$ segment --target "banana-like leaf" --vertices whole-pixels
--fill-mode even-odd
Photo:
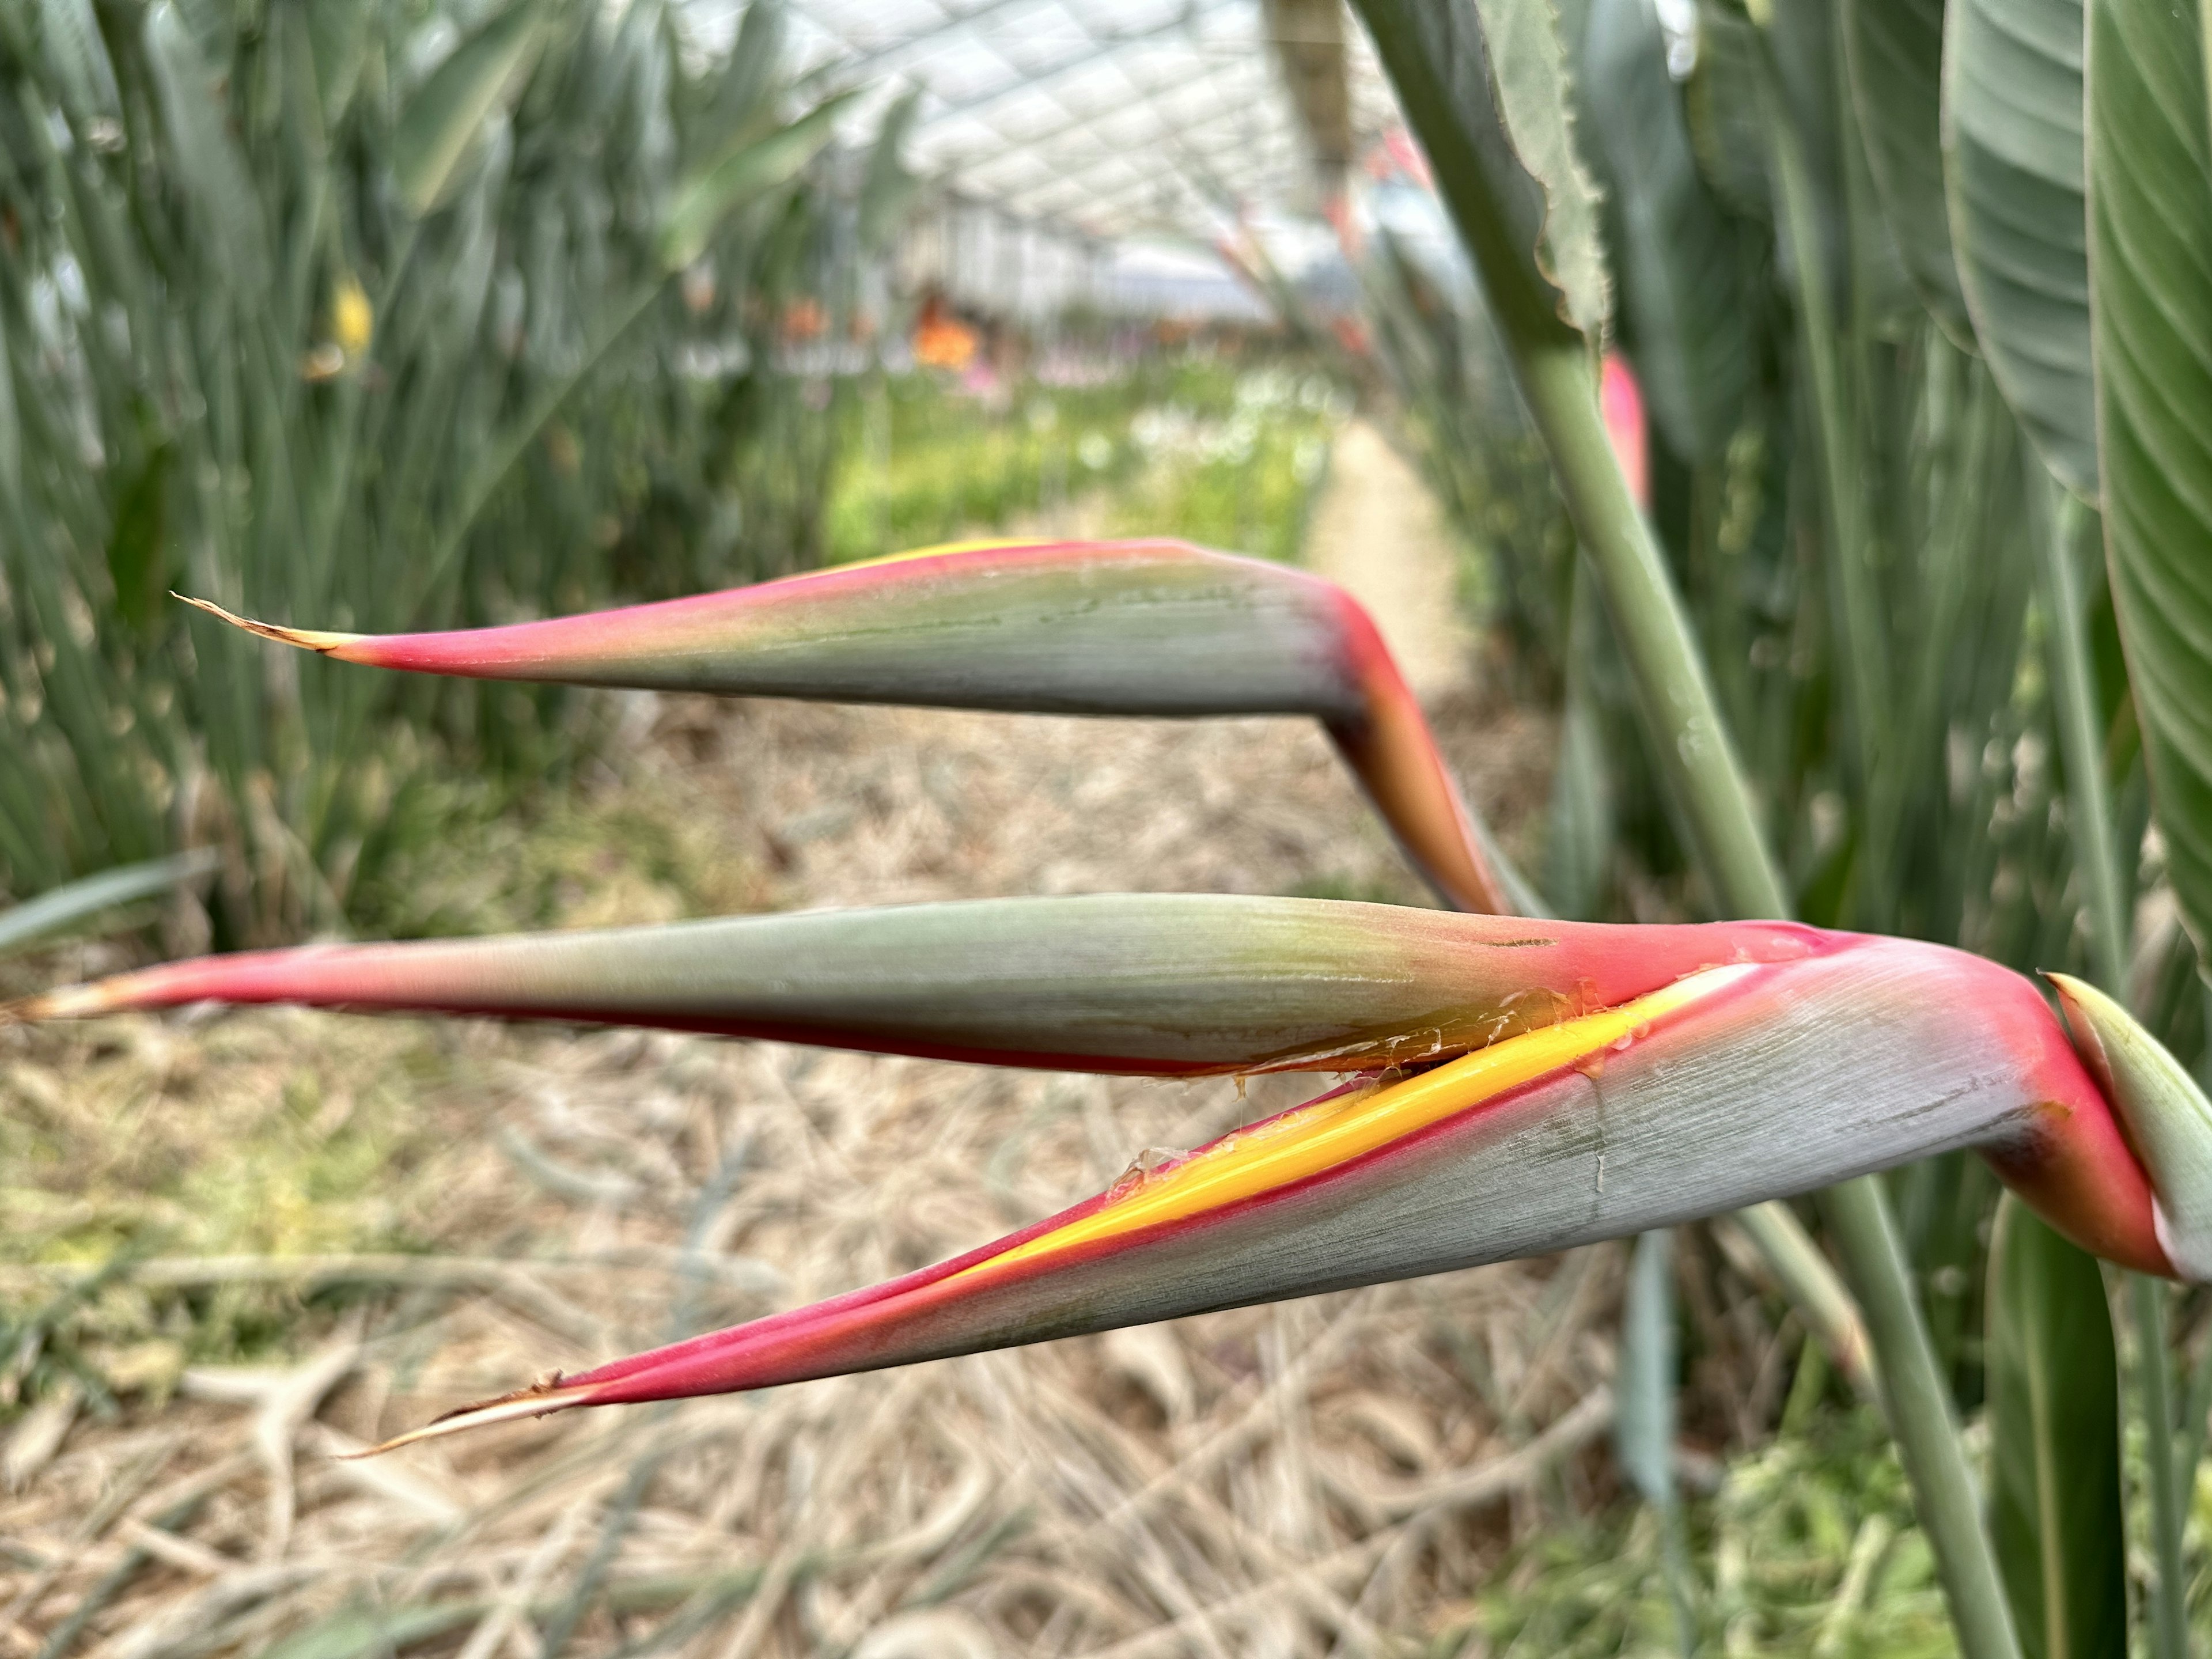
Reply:
[[[790,125],[738,148],[679,185],[659,234],[659,251],[663,268],[673,273],[700,257],[718,227],[732,213],[795,179],[834,135],[834,124],[848,100],[842,96],[827,100]]]
[[[2084,27],[2081,0],[1951,0],[1945,20],[1942,116],[1950,227],[1962,292],[1991,374],[2046,465],[2075,492],[2094,500],[2099,489],[2092,375],[2082,128]]]
[[[1740,421],[1753,367],[1741,252],[1733,228],[1700,174],[1666,57],[1667,46],[1652,0],[1593,0],[1583,47],[1582,103],[1607,182],[1613,220],[1618,224],[1624,341],[1659,427],[1676,455],[1691,461],[1711,459],[1721,451]]]
[[[262,635],[353,663],[470,677],[983,709],[1180,717],[1247,714],[1309,714],[1322,721],[1417,866],[1454,905],[1487,912],[1512,908],[1416,702],[1366,612],[1339,586],[1288,568],[1166,542],[975,544],[909,554],[719,593],[557,620],[445,634],[366,637],[242,622]]]
[[[537,0],[512,0],[464,39],[414,93],[393,136],[393,171],[403,198],[416,214],[427,213],[441,203],[461,160],[538,39],[544,14]]]
[[[319,0],[304,12],[320,120],[326,131],[341,118],[352,100],[368,52],[368,27],[371,10],[370,0]]]
[[[2094,1261],[2008,1195],[2001,1204],[1990,1262],[1987,1385],[1990,1442],[1990,1528],[2025,1659],[2090,1659],[2127,1653],[2128,1631],[2116,1352],[2102,1273]]]
[[[728,57],[717,79],[712,103],[700,119],[699,151],[710,167],[767,133],[782,84],[781,77],[787,53],[789,20],[784,0],[757,0],[747,5]]]
[[[1942,0],[1844,0],[1842,22],[1850,89],[1880,206],[1909,277],[1930,314],[1955,342],[1971,345],[1972,333],[1953,250],[1944,180],[1941,128],[1942,75],[1945,7]]]
[[[2199,10],[2123,0],[2097,0],[2090,8],[2089,158],[2097,399],[2105,484],[2104,518],[2113,596],[2174,892],[2202,957],[2212,954],[2212,215],[2204,56]]]
[[[1610,314],[1609,283],[1600,216],[1601,194],[1579,151],[1575,133],[1576,100],[1571,94],[1561,13],[1554,0],[1474,0],[1493,73],[1497,111],[1516,157],[1544,194],[1544,231],[1534,249],[1539,272],[1561,295],[1560,316],[1590,339],[1602,340]]]
[[[1608,301],[1592,188],[1575,150],[1555,10],[1549,0],[1518,6],[1500,0],[1477,16],[1474,5],[1425,3],[1425,0],[1354,0],[1414,129],[1423,136],[1438,186],[1453,207],[1455,222],[1496,240],[1495,247],[1476,250],[1491,305],[1502,327],[1532,337],[1557,337],[1571,329],[1594,339],[1601,332]],[[1486,39],[1495,16],[1500,27],[1497,37]]]

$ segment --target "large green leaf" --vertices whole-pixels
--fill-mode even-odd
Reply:
[[[1667,64],[1667,45],[1652,0],[1593,0],[1582,51],[1584,113],[1608,187],[1620,274],[1623,336],[1657,425],[1675,454],[1695,462],[1716,457],[1737,426],[1753,368],[1742,262],[1735,231],[1698,171],[1680,98]]]
[[[1776,210],[1767,163],[1768,139],[1760,118],[1759,85],[1765,48],[1757,25],[1717,0],[1702,0],[1698,10],[1697,59],[1682,88],[1685,118],[1700,174],[1717,198],[1735,214],[1769,224]]]
[[[753,143],[740,145],[679,185],[659,238],[659,253],[665,269],[678,271],[700,257],[720,223],[731,213],[795,179],[833,136],[834,122],[846,101],[842,97],[828,100],[798,120]]]
[[[1411,0],[1355,0],[1400,99],[1427,151],[1438,185],[1482,270],[1486,295],[1501,327],[1517,337],[1532,337],[1571,327],[1594,338],[1601,332],[1608,300],[1595,191],[1577,157],[1556,8],[1547,0],[1517,5],[1498,0],[1483,7]]]
[[[2075,493],[2094,499],[2097,489],[2081,120],[2083,23],[2080,0],[1957,0],[1948,9],[1943,63],[1943,133],[1951,228],[1961,286],[1978,341],[2001,391],[2048,467]]]
[[[1941,137],[1941,83],[1945,6],[1942,0],[1844,0],[1843,34],[1850,93],[1881,209],[1913,286],[1935,319],[1955,341],[1967,342],[1972,333],[1953,251],[1945,192]]]
[[[1516,157],[1543,193],[1546,217],[1534,253],[1540,274],[1560,293],[1560,315],[1593,340],[1602,337],[1609,315],[1608,282],[1601,231],[1599,191],[1577,150],[1574,131],[1574,108],[1557,6],[1525,0],[1474,0],[1492,65],[1497,110]]]
[[[400,120],[393,138],[393,171],[403,196],[415,213],[427,212],[441,200],[459,162],[538,38],[541,11],[531,0],[519,0],[487,20],[453,50],[416,91]]]
[[[340,119],[357,88],[368,52],[368,0],[320,0],[304,9],[321,119],[326,128]]]
[[[2008,1195],[2001,1204],[1990,1264],[1987,1386],[1990,1441],[1990,1522],[2025,1659],[2100,1659],[2127,1653],[2127,1607],[2119,1470],[2119,1425],[2116,1354],[2101,1272],[2095,1261]]]
[[[210,264],[237,293],[258,293],[269,282],[269,246],[263,213],[246,164],[232,133],[228,106],[218,80],[179,8],[166,0],[149,9],[144,26],[144,46],[157,83],[168,149],[164,157],[198,215],[198,240]]]
[[[2098,405],[2106,483],[2105,520],[2115,605],[2149,761],[2155,807],[2175,892],[2201,952],[2212,944],[2212,190],[2208,190],[2207,106],[2198,8],[2133,0],[2097,0],[2091,11],[2089,100],[2090,191]]]

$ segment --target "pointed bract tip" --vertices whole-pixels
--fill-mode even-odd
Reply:
[[[297,629],[269,623],[236,615],[215,602],[173,592],[170,596],[244,631],[283,644],[325,654],[371,637],[360,634]]]
[[[2212,1282],[2212,1103],[2184,1066],[2118,1002],[2091,984],[2063,973],[2045,974],[2057,994],[2073,1043],[2116,1110],[2151,1180],[2160,1242],[2180,1275],[2198,1282]]]
[[[530,1387],[447,1413],[417,1428],[358,1451],[339,1454],[344,1462],[370,1458],[406,1447],[495,1425],[541,1417],[588,1403],[592,1390],[580,1387],[562,1387],[558,1373]]]
[[[92,1016],[108,1012],[111,1005],[96,983],[60,988],[0,1002],[0,1027],[41,1023],[48,1020]]]

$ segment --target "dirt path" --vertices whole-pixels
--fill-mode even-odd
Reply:
[[[1428,703],[1469,690],[1472,681],[1471,636],[1456,605],[1457,556],[1440,510],[1419,475],[1370,422],[1357,416],[1342,429],[1332,451],[1328,477],[1316,507],[1305,548],[1308,567],[1351,591],[1370,611],[1416,694]]]

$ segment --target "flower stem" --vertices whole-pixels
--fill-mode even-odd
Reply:
[[[2036,526],[2056,724],[2067,781],[2076,878],[2088,928],[2094,976],[2110,994],[2124,1000],[2132,887],[2116,842],[2083,623],[2083,605],[2075,550],[2095,521],[2089,507],[2045,477],[2044,507]],[[2130,1304],[2136,1328],[2136,1401],[2142,1416],[2156,1584],[2150,1601],[2154,1659],[2186,1659],[2185,1579],[2183,1548],[2185,1484],[2174,1431],[2166,1288],[2152,1277],[2129,1274]]]

